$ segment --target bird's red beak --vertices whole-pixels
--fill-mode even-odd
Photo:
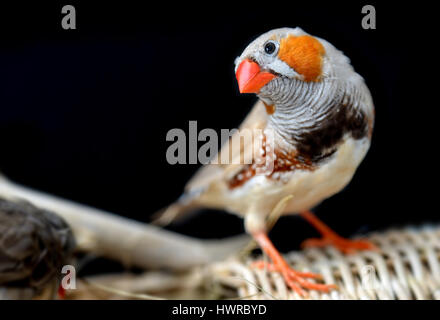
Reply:
[[[269,72],[261,72],[259,65],[251,60],[245,59],[240,64],[237,69],[236,74],[236,80],[237,78],[240,93],[258,93],[262,87],[276,77],[275,75]]]

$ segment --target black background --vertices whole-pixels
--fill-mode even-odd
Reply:
[[[198,120],[198,128],[236,128],[255,102],[255,95],[239,95],[233,71],[233,62],[249,42],[261,33],[277,27],[300,27],[311,34],[327,39],[350,58],[355,68],[365,79],[372,93],[376,109],[376,125],[371,149],[349,186],[342,192],[320,205],[315,211],[325,221],[344,236],[396,226],[438,221],[436,174],[438,170],[435,139],[438,131],[438,36],[434,9],[422,3],[384,5],[372,2],[300,1],[255,3],[251,2],[222,6],[220,2],[198,5],[164,3],[156,7],[125,2],[42,2],[0,7],[0,170],[16,182],[148,223],[152,214],[179,196],[186,182],[197,169],[198,165],[169,165],[166,160],[166,133],[173,128],[188,130],[188,120]],[[235,216],[209,211],[171,229],[198,237],[222,237],[243,232],[242,221]],[[284,217],[270,235],[282,250],[295,249],[304,238],[318,235],[300,217]],[[61,29],[61,7],[66,4],[76,5],[77,30]],[[366,4],[374,4],[377,12],[377,30],[363,30],[361,7]]]

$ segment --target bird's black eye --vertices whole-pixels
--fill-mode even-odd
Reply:
[[[276,46],[274,42],[270,41],[269,41],[265,43],[264,48],[265,53],[271,55],[276,51]]]

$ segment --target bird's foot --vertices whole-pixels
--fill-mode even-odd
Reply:
[[[293,291],[297,292],[300,296],[307,297],[308,295],[304,289],[315,290],[323,292],[328,292],[332,289],[336,289],[338,287],[334,284],[321,284],[312,282],[306,279],[322,279],[321,275],[309,272],[301,272],[294,270],[282,256],[276,248],[275,248],[265,232],[256,232],[253,236],[265,253],[269,256],[273,263],[269,263],[262,261],[254,262],[252,266],[259,268],[266,268],[270,271],[279,272],[283,277],[286,283]]]
[[[301,245],[302,248],[321,247],[332,246],[336,248],[345,254],[351,254],[357,251],[362,250],[378,250],[377,246],[369,241],[365,240],[352,240],[344,238],[338,235],[326,235],[321,238],[313,238],[305,240]]]
[[[355,252],[358,250],[378,250],[378,247],[371,242],[366,240],[352,240],[344,238],[340,236],[332,230],[316,217],[313,213],[309,212],[305,212],[300,214],[310,223],[322,234],[322,238],[313,238],[305,240],[301,245],[302,248],[332,246],[336,248],[345,254],[350,254]]]
[[[337,286],[334,284],[322,284],[311,282],[306,279],[322,279],[322,276],[319,274],[308,272],[300,272],[291,268],[287,263],[278,264],[270,263],[260,260],[252,263],[251,267],[261,269],[265,269],[271,272],[276,272],[280,273],[283,277],[287,285],[301,296],[306,297],[309,295],[304,289],[313,290],[324,292],[328,292],[333,289],[337,289]]]

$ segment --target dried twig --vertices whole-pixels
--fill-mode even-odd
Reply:
[[[80,250],[92,252],[96,255],[111,258],[122,262],[126,264],[146,268],[165,267],[171,269],[184,269],[222,259],[242,248],[250,240],[246,235],[222,240],[200,240],[161,229],[161,228],[132,220],[110,213],[66,200],[15,184],[0,175],[0,196],[11,199],[23,199],[32,203],[37,206],[54,212],[64,218],[71,227],[75,235]]]

